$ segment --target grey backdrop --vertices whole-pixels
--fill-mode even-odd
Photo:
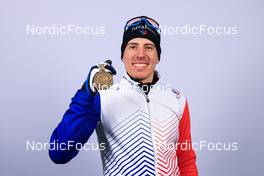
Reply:
[[[0,176],[26,175],[30,176],[63,175],[83,175],[96,176],[102,175],[100,156],[98,151],[83,151],[74,159],[66,165],[56,165],[51,162],[46,151],[26,151],[26,141],[47,142],[53,129],[57,126],[73,95],[82,84],[85,79],[91,65],[111,57],[118,72],[117,80],[124,71],[120,56],[120,48],[122,32],[125,21],[131,17],[138,15],[147,15],[156,19],[162,24],[173,26],[178,26],[187,24],[196,25],[204,24],[209,25],[238,26],[238,35],[162,35],[162,57],[158,69],[165,80],[184,93],[188,97],[191,115],[193,141],[202,141],[230,143],[237,142],[239,147],[237,151],[210,151],[205,149],[197,152],[197,163],[200,175],[205,176],[229,176],[263,175],[263,124],[264,111],[263,102],[263,64],[263,0],[232,0],[212,1],[208,0],[196,1],[110,1],[53,1],[13,0],[5,1],[1,0],[0,5],[0,81],[1,85],[0,98],[1,108],[0,135],[1,139],[0,148]],[[105,26],[106,35],[93,35],[85,36],[71,35],[67,36],[47,35],[36,36],[26,34],[26,24],[35,25],[72,24],[86,26]],[[88,142],[97,142],[94,134]]]

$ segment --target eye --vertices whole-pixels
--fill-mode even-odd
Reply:
[[[137,49],[137,46],[135,45],[129,45],[128,48],[129,50],[133,50]]]
[[[154,46],[147,46],[144,48],[148,51],[153,51],[154,50]]]

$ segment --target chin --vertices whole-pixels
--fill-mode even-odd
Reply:
[[[132,77],[139,80],[143,80],[147,78],[147,74],[142,73],[144,74],[140,73],[135,73],[131,75]]]

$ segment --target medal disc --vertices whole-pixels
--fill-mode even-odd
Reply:
[[[95,74],[93,81],[94,82],[97,89],[100,90],[105,90],[109,88],[113,85],[113,78],[112,74],[108,73],[110,72],[103,71],[99,71],[99,72]]]

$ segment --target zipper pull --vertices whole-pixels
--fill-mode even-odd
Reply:
[[[150,101],[149,97],[148,96],[147,94],[146,96],[146,100],[148,104]]]

